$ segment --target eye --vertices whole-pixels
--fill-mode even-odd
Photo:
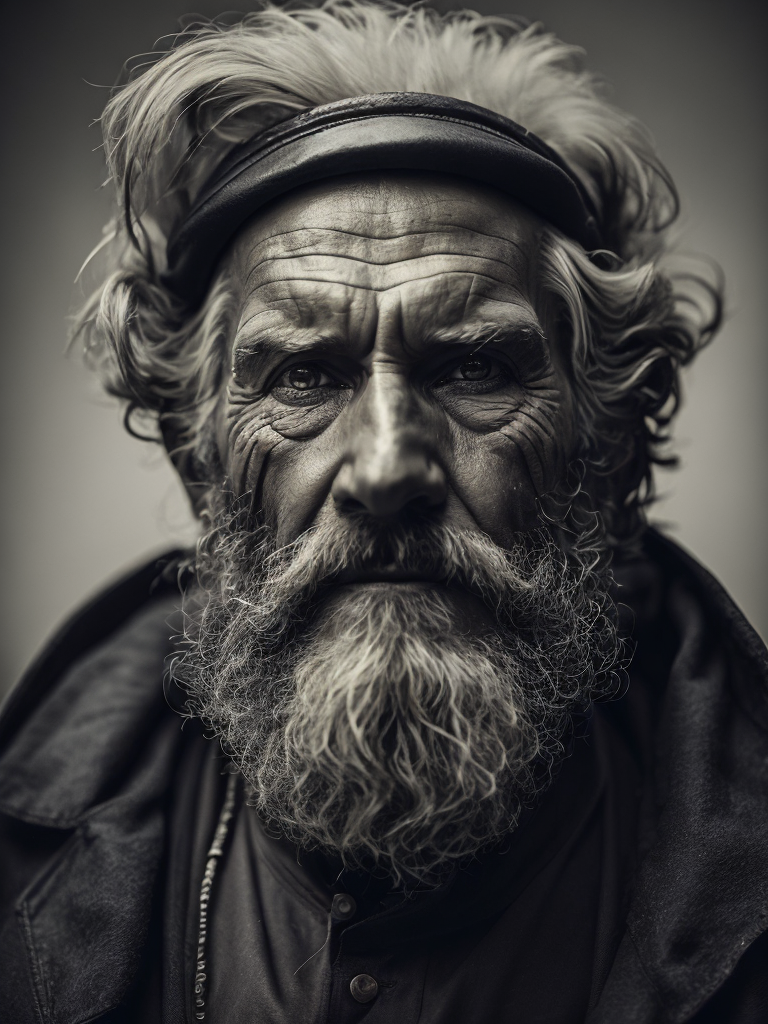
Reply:
[[[335,383],[331,377],[316,365],[310,364],[294,365],[282,374],[275,382],[274,387],[281,388],[289,388],[297,391],[308,392]]]
[[[483,382],[500,377],[502,372],[497,360],[482,354],[473,354],[451,368],[445,373],[437,383],[442,384],[458,381],[477,382]]]
[[[326,370],[321,364],[309,362],[307,363],[296,363],[284,369],[273,381],[268,390],[277,401],[289,405],[314,406],[339,398],[344,394],[350,393],[351,385],[334,372]]]
[[[453,379],[460,379],[474,381],[484,380],[488,378],[493,371],[493,364],[491,360],[483,356],[474,356],[465,361],[455,368],[450,376]]]

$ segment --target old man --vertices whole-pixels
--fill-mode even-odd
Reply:
[[[229,26],[199,26],[113,97],[103,117],[105,147],[120,211],[105,241],[106,269],[78,324],[88,357],[137,429],[156,431],[180,475],[203,527],[199,547],[145,566],[79,613],[41,656],[9,700],[1,723],[0,816],[3,846],[2,1007],[11,1022],[402,1022],[441,1024],[675,1022],[755,1024],[768,1013],[768,753],[765,650],[719,585],[643,519],[678,397],[679,373],[719,325],[718,288],[671,268],[666,231],[677,213],[674,188],[640,125],[604,102],[576,52],[542,30],[499,19],[334,0],[317,9],[266,9]]]

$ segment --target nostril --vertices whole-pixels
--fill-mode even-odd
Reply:
[[[336,497],[336,503],[340,510],[350,513],[358,513],[367,511],[367,507],[365,503],[349,495]]]
[[[427,492],[414,496],[408,503],[409,507],[413,510],[417,512],[433,509],[438,505],[442,504],[444,497],[443,493],[438,494],[433,492]]]

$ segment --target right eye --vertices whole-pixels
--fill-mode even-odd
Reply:
[[[270,388],[272,395],[278,400],[286,404],[313,404],[321,403],[342,391],[349,389],[350,385],[329,372],[317,363],[296,363],[286,369],[275,379]]]
[[[283,387],[305,392],[335,383],[330,376],[319,367],[312,364],[295,365],[283,373],[278,379],[273,386],[278,387]]]

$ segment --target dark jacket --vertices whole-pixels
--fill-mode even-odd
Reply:
[[[173,1024],[195,1019],[179,981],[179,953],[162,947],[173,905],[165,886],[171,809],[179,803],[190,745],[199,741],[199,726],[182,723],[163,692],[163,665],[173,650],[174,612],[179,602],[174,573],[155,560],[92,601],[56,636],[7,701],[0,724],[0,1020],[14,1024],[76,1024],[92,1020]],[[768,653],[717,581],[671,542],[648,530],[646,561],[618,571],[632,602],[636,648],[628,693],[608,710],[635,746],[649,782],[642,806],[637,870],[624,931],[586,1024],[767,1024],[768,1016]]]

